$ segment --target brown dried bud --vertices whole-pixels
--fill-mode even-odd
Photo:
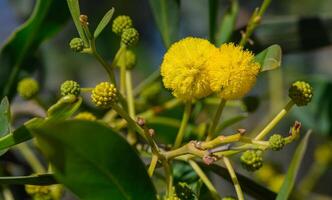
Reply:
[[[137,120],[136,121],[139,126],[144,126],[146,122],[145,123],[145,119],[141,117],[137,117]]]

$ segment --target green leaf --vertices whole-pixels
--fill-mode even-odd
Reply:
[[[281,49],[279,45],[272,45],[261,52],[257,55],[256,56],[256,60],[261,66],[260,72],[267,71],[272,70],[280,67],[281,65],[281,61],[282,53]]]
[[[217,46],[221,46],[220,45],[229,41],[235,28],[237,17],[239,12],[239,8],[238,1],[236,0],[232,0],[231,3],[231,5],[224,15],[216,37],[216,42]]]
[[[31,70],[35,66],[31,66],[29,62],[34,58],[36,51],[41,43],[47,38],[58,32],[69,16],[69,12],[66,12],[66,4],[64,1],[54,0],[37,0],[31,17],[13,33],[0,51],[0,64],[1,68],[0,75],[0,97],[8,96],[10,100],[16,92],[16,84],[21,70]]]
[[[156,195],[155,190],[143,163],[132,147],[126,141],[123,137],[119,135],[109,128],[96,122],[71,120],[72,121],[54,122],[53,121],[38,128],[33,129],[33,133],[37,139],[40,149],[46,156],[52,165],[56,179],[70,189],[82,200],[98,200],[112,197],[112,199],[120,200],[135,199],[156,200]]]
[[[35,127],[37,127],[44,123],[45,120],[44,120],[40,118],[35,118],[31,120],[25,123],[25,124],[14,131],[0,138],[0,150],[3,150],[18,144],[26,141],[32,139],[33,136],[31,135],[30,128]]]
[[[4,97],[1,102],[0,107],[0,137],[5,135],[9,133],[10,133],[11,129],[10,118],[11,118],[10,109],[10,105],[8,100],[7,97]],[[7,149],[3,149],[5,150],[0,151],[0,155],[3,155],[5,152],[6,154]]]
[[[4,177],[0,177],[0,184],[11,185],[23,185],[27,184],[32,185],[48,185],[57,184],[57,182],[53,176],[53,174],[47,173],[45,174],[41,174],[26,176],[16,176]]]
[[[216,28],[216,23],[218,11],[218,0],[209,0],[209,39],[211,43],[215,44]]]
[[[302,161],[306,150],[311,132],[311,130],[309,130],[306,134],[304,138],[302,139],[295,152],[292,160],[288,169],[285,179],[283,183],[276,199],[277,200],[285,200],[289,199],[289,197],[295,184],[296,178]]]
[[[58,102],[53,105],[48,109],[47,113],[48,117],[47,119],[50,120],[60,120],[65,119],[73,115],[79,108],[82,103],[82,97],[77,97],[73,95],[66,95],[58,100]]]
[[[81,13],[80,12],[79,1],[77,0],[67,0],[68,7],[75,25],[80,37],[84,42],[85,46],[89,46],[89,42],[87,37],[86,36],[83,28],[80,21],[80,17]]]
[[[2,136],[10,132],[11,125],[10,124],[10,120],[11,116],[10,111],[10,105],[8,100],[7,97],[4,97],[1,102],[0,107],[0,136]]]
[[[107,26],[111,19],[114,13],[114,8],[113,8],[109,10],[104,16],[98,25],[94,32],[94,38],[96,39],[106,26]]]
[[[152,10],[157,26],[161,34],[165,47],[168,48],[173,42],[177,40],[178,36],[179,23],[180,7],[180,0],[149,0],[150,6]]]
[[[239,182],[242,187],[243,191],[256,199],[273,200],[275,199],[276,195],[277,194],[273,192],[263,186],[248,178],[238,173],[236,173]],[[202,162],[198,162],[199,165],[206,171],[211,171],[220,176],[230,183],[233,184],[232,180],[228,173],[227,169],[224,168],[218,165],[214,164],[208,166],[204,163]]]

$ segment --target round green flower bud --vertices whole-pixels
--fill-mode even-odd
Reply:
[[[126,50],[121,56],[119,60],[118,61],[117,66],[121,68],[123,66],[127,69],[129,69],[127,70],[133,69],[136,64],[136,56],[133,51],[129,50]]]
[[[114,85],[108,82],[100,82],[92,91],[91,98],[93,103],[98,107],[104,108],[108,108],[112,106],[110,105],[117,100],[116,99],[117,90]]]
[[[227,196],[229,197],[223,197],[222,200],[235,200],[237,199],[231,196]]]
[[[84,48],[84,41],[80,38],[74,38],[70,41],[70,45],[69,43],[71,49],[75,52],[81,52]]]
[[[263,164],[262,151],[248,150],[241,155],[241,162],[244,168],[248,170],[249,171],[255,171],[262,167]]]
[[[124,30],[132,27],[133,25],[132,21],[130,17],[125,15],[121,15],[114,19],[112,26],[112,30],[115,34],[120,35],[121,35]]]
[[[289,96],[297,106],[304,106],[308,104],[311,100],[313,96],[313,91],[311,85],[303,81],[297,81],[293,83],[289,89]]]
[[[48,186],[29,185],[25,185],[25,189],[28,194],[35,200],[51,200],[53,199],[51,191],[51,188]]]
[[[137,43],[139,39],[139,35],[138,31],[134,28],[127,28],[129,29],[125,29],[122,33],[121,38],[121,42],[126,45],[129,46],[133,46]]]
[[[89,112],[81,112],[77,114],[74,118],[75,119],[84,120],[91,121],[95,121],[97,119],[96,116]]]
[[[276,134],[272,135],[269,139],[269,145],[272,150],[277,151],[281,150],[284,147],[285,143],[285,139],[279,134]]]
[[[39,91],[39,85],[37,81],[31,78],[24,78],[18,83],[17,90],[18,93],[22,98],[27,100],[33,98]]]
[[[80,85],[76,82],[72,80],[68,80],[62,83],[60,89],[62,97],[63,96],[67,96],[65,95],[71,94],[77,96],[79,96],[80,92]]]

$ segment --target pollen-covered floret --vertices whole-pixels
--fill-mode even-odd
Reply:
[[[121,42],[126,45],[129,46],[133,46],[137,43],[139,39],[139,35],[138,31],[134,28],[127,28],[129,29],[124,29],[121,36]]]
[[[80,94],[80,86],[76,81],[70,80],[66,80],[68,81],[63,82],[60,87],[61,95],[63,96],[67,96],[65,95],[71,94],[77,96]]]
[[[97,119],[96,116],[89,112],[81,112],[79,113],[73,118],[81,120],[94,121]]]
[[[84,48],[84,41],[80,38],[73,38],[70,42],[69,44],[71,49],[75,52],[81,52]]]
[[[38,82],[34,79],[30,78],[24,78],[18,83],[17,90],[18,94],[24,99],[28,100],[33,98],[39,91],[39,86]]]
[[[213,52],[217,51],[217,48],[213,46],[210,42],[204,39],[196,38],[192,37],[188,37],[173,44],[168,50],[164,56],[163,61],[161,65],[161,73],[164,85],[168,89],[172,90],[174,96],[182,100],[193,100],[202,98],[207,96],[211,94],[210,84],[207,70],[208,68],[208,61],[213,53]]]
[[[284,147],[285,143],[285,139],[279,134],[276,134],[272,135],[269,139],[269,145],[272,150],[277,151],[281,150]]]
[[[133,25],[132,19],[129,16],[123,15],[116,17],[113,22],[112,27],[112,31],[118,35],[121,35],[124,30],[132,27]]]
[[[100,82],[92,91],[91,98],[93,103],[98,107],[105,108],[107,108],[111,107],[112,103],[116,101],[117,91],[117,90],[114,85],[108,82]]]
[[[247,150],[242,154],[240,159],[241,159],[242,166],[249,171],[255,171],[261,168],[263,165],[262,151],[251,150]]]
[[[236,99],[241,98],[251,90],[256,81],[257,74],[259,73],[260,68],[260,64],[256,62],[253,53],[247,50],[244,50],[243,47],[234,45],[232,42],[228,44],[223,44],[215,54],[209,60],[208,64],[209,68],[208,72],[210,80],[210,86],[213,91],[218,93],[221,97],[227,100],[232,99]]]
[[[313,96],[313,94],[312,87],[307,83],[303,81],[297,81],[293,83],[289,89],[289,96],[297,106],[304,106],[308,104],[311,100]]]

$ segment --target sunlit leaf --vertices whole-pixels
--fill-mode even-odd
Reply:
[[[272,45],[261,52],[257,55],[256,56],[256,60],[261,66],[260,72],[267,71],[272,70],[280,67],[281,65],[281,58],[282,54],[281,49],[279,45]]]
[[[110,21],[112,17],[114,12],[114,8],[113,8],[109,10],[104,16],[100,22],[95,30],[94,35],[95,40],[104,29],[108,24]]]

